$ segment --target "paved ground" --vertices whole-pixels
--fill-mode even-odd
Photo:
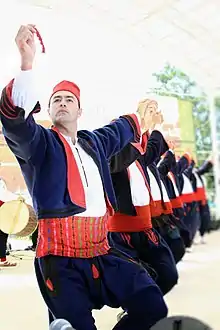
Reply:
[[[192,253],[187,253],[183,262],[179,264],[180,278],[179,283],[173,291],[166,298],[170,311],[170,315],[176,315],[178,314],[192,316],[203,320],[216,330],[220,330],[220,318],[219,314],[220,310],[220,232],[216,232],[207,236],[207,245],[196,245]],[[19,261],[19,266],[15,269],[5,269],[0,272],[0,330],[48,330],[46,309],[38,290],[34,275],[32,262],[33,256],[31,253],[22,253],[21,254],[25,255],[23,260]],[[106,308],[101,311],[93,313],[96,319],[97,326],[99,330],[110,330],[115,322],[118,310]],[[19,242],[21,246],[26,245],[26,242]]]

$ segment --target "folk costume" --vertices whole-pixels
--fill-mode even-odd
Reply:
[[[197,188],[197,178],[194,172],[195,163],[192,159],[190,163],[190,164],[184,172],[183,175],[189,180],[192,187],[193,193],[192,192],[193,202],[192,200],[191,207],[188,203],[187,206],[188,217],[186,213],[185,222],[185,223],[190,230],[192,243],[198,230],[200,226],[200,217],[199,202],[200,196],[198,195]]]
[[[206,193],[205,189],[204,182],[200,174],[200,172],[205,173],[210,170],[210,165],[206,161],[204,165],[202,165],[201,170],[197,169],[196,169],[194,160],[192,160],[188,170],[188,175],[192,184],[192,185],[194,192],[194,199],[197,204],[196,213],[195,219],[198,221],[193,223],[195,223],[193,230],[194,237],[198,229],[202,238],[203,237],[205,233],[206,232],[207,232],[211,221],[209,207],[207,201]]]
[[[156,271],[156,282],[164,294],[170,291],[177,282],[178,278],[178,274],[173,256],[167,244],[152,226],[150,205],[151,195],[149,184],[147,180],[146,166],[152,162],[167,150],[168,146],[161,133],[155,130],[146,142],[142,144],[142,149],[136,145],[130,144],[123,149],[122,152],[112,158],[110,166],[112,174],[112,179],[118,206],[118,210],[113,216],[109,218],[109,240],[111,245],[140,261],[146,268],[151,267]],[[128,165],[129,161],[131,164],[126,169],[122,169],[124,162]],[[142,140],[147,139],[146,135],[142,135]]]
[[[159,171],[155,163],[148,166],[147,170],[149,177],[149,182],[152,196],[151,209],[153,227],[157,230],[167,243],[171,250],[173,254],[176,264],[180,261],[185,253],[185,247],[174,217],[172,207],[165,185],[161,179]]]
[[[204,242],[203,239],[204,235],[209,231],[211,222],[211,215],[207,197],[204,179],[203,175],[207,173],[212,169],[213,165],[211,161],[205,161],[201,166],[201,167],[195,169],[195,173],[198,175],[199,194],[201,198],[201,202],[199,203],[200,213],[200,218],[201,222],[199,230],[201,238],[202,238],[202,242]]]
[[[176,164],[175,154],[174,154],[173,150],[168,150],[158,164],[158,169],[162,180],[165,186],[172,206],[173,214],[173,219],[175,223],[179,230],[181,236],[184,242],[185,247],[190,247],[191,242],[190,237],[190,233],[188,229],[184,223],[184,216],[185,212],[184,209],[184,205],[182,201],[178,187],[179,187],[178,177],[173,174],[171,170]]]
[[[172,168],[172,173],[178,182],[178,186],[181,198],[184,205],[184,223],[188,229],[190,233],[190,239],[188,247],[191,247],[195,235],[195,231],[198,226],[198,205],[195,199],[195,195],[192,184],[190,180],[191,174],[193,169],[191,165],[191,157],[188,153],[184,153],[184,155],[177,160],[175,164]]]
[[[86,130],[78,131],[75,146],[70,137],[62,135],[57,128],[46,129],[35,123],[33,113],[40,111],[40,105],[31,89],[32,71],[23,71],[16,79],[11,81],[3,90],[0,105],[2,123],[4,136],[9,147],[17,158],[39,219],[39,233],[35,264],[36,273],[40,289],[47,306],[55,318],[63,318],[69,321],[74,329],[81,330],[96,330],[95,322],[92,316],[92,309],[100,309],[105,305],[112,307],[123,306],[129,313],[115,325],[114,330],[128,329],[148,329],[161,319],[167,315],[167,308],[160,290],[143,267],[128,258],[121,258],[109,246],[107,238],[107,224],[109,216],[117,207],[109,169],[108,161],[115,154],[119,152],[130,142],[140,142],[140,128],[136,114],[123,116],[106,126],[91,132]],[[77,85],[69,82],[63,81],[54,88],[53,93],[66,90],[75,95],[80,103],[80,91]]]

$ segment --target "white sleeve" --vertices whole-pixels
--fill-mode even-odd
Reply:
[[[20,71],[19,75],[14,79],[12,91],[12,100],[15,106],[17,106],[25,110],[25,119],[27,118],[30,113],[34,108],[38,100],[34,81],[33,73],[32,69],[27,71]]]

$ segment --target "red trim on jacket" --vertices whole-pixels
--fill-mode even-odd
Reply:
[[[7,86],[3,89],[1,99],[1,104],[0,111],[6,118],[10,119],[14,119],[18,118],[19,114],[22,109],[15,105],[14,104],[12,98],[12,92],[14,80],[15,79],[11,80]],[[31,110],[30,114],[39,112],[40,110],[40,106],[39,102],[36,102],[36,104],[32,111]]]
[[[60,139],[63,144],[66,156],[67,162],[67,186],[71,201],[75,204],[83,208],[86,208],[85,194],[83,185],[78,167],[74,156],[70,146],[69,144],[56,127],[52,127],[52,130],[55,131],[58,135]]]
[[[128,115],[122,116],[128,118],[128,116],[133,119],[134,122],[137,130],[137,133],[139,137],[137,141],[139,141],[141,136],[141,130],[140,123],[136,114],[130,114]]]
[[[12,119],[14,119],[18,117],[18,113],[17,113],[15,105],[14,105],[11,97],[12,93],[12,89],[14,81],[14,79],[9,82],[9,84],[3,89],[2,93],[2,97],[1,108],[0,110],[3,115],[7,118]]]

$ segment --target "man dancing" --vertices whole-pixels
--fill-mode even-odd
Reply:
[[[190,233],[188,229],[185,225],[183,221],[185,212],[184,211],[184,206],[180,196],[179,187],[178,177],[171,172],[173,168],[177,168],[178,166],[176,162],[174,151],[174,144],[172,141],[170,144],[170,149],[160,161],[158,165],[158,169],[160,173],[163,182],[166,188],[172,207],[173,211],[173,215],[172,219],[178,228],[183,241],[186,248],[190,247],[191,245]]]
[[[46,129],[36,124],[32,113],[40,111],[40,105],[32,88],[32,67],[35,55],[34,25],[20,27],[16,38],[16,42],[21,55],[21,74],[9,83],[3,91],[0,106],[3,132],[8,145],[17,158],[39,219],[39,237],[36,252],[35,270],[42,295],[51,313],[57,318],[65,318],[78,330],[96,330],[95,322],[92,316],[92,309],[100,309],[105,305],[112,307],[122,306],[128,313],[115,325],[114,330],[133,329],[142,330],[148,329],[167,314],[167,308],[161,291],[145,270],[132,260],[121,258],[109,247],[107,237],[107,220],[116,205],[108,162],[111,157],[131,142],[139,142],[141,132],[136,114],[123,116],[109,125],[91,132],[85,130],[77,132],[77,124],[82,112],[80,105],[80,91],[78,86],[72,82],[64,81],[55,86],[49,101],[49,114],[54,125],[52,129]]]
[[[167,150],[168,146],[161,132],[157,130],[153,130],[148,139],[145,133],[142,137],[142,150],[136,148],[132,143],[128,145],[119,153],[111,159],[111,163],[112,179],[118,204],[118,211],[110,218],[109,225],[109,240],[111,245],[124,252],[145,264],[153,268],[157,274],[155,280],[164,295],[170,291],[177,282],[178,275],[174,259],[172,253],[164,240],[152,226],[150,207],[151,193],[150,187],[147,179],[146,166],[151,164]],[[145,130],[150,130],[160,123],[160,113],[152,112],[151,105],[156,102],[150,99],[145,110],[147,122],[145,122]],[[124,170],[122,165],[130,159],[132,164]]]
[[[200,214],[201,224],[199,230],[199,231],[201,238],[201,243],[203,244],[205,243],[204,238],[205,233],[209,232],[211,220],[211,215],[209,207],[208,200],[206,196],[206,189],[203,175],[207,173],[213,168],[213,159],[212,155],[198,168],[196,168],[196,173],[200,182],[200,193],[203,197],[200,203],[199,202]]]

